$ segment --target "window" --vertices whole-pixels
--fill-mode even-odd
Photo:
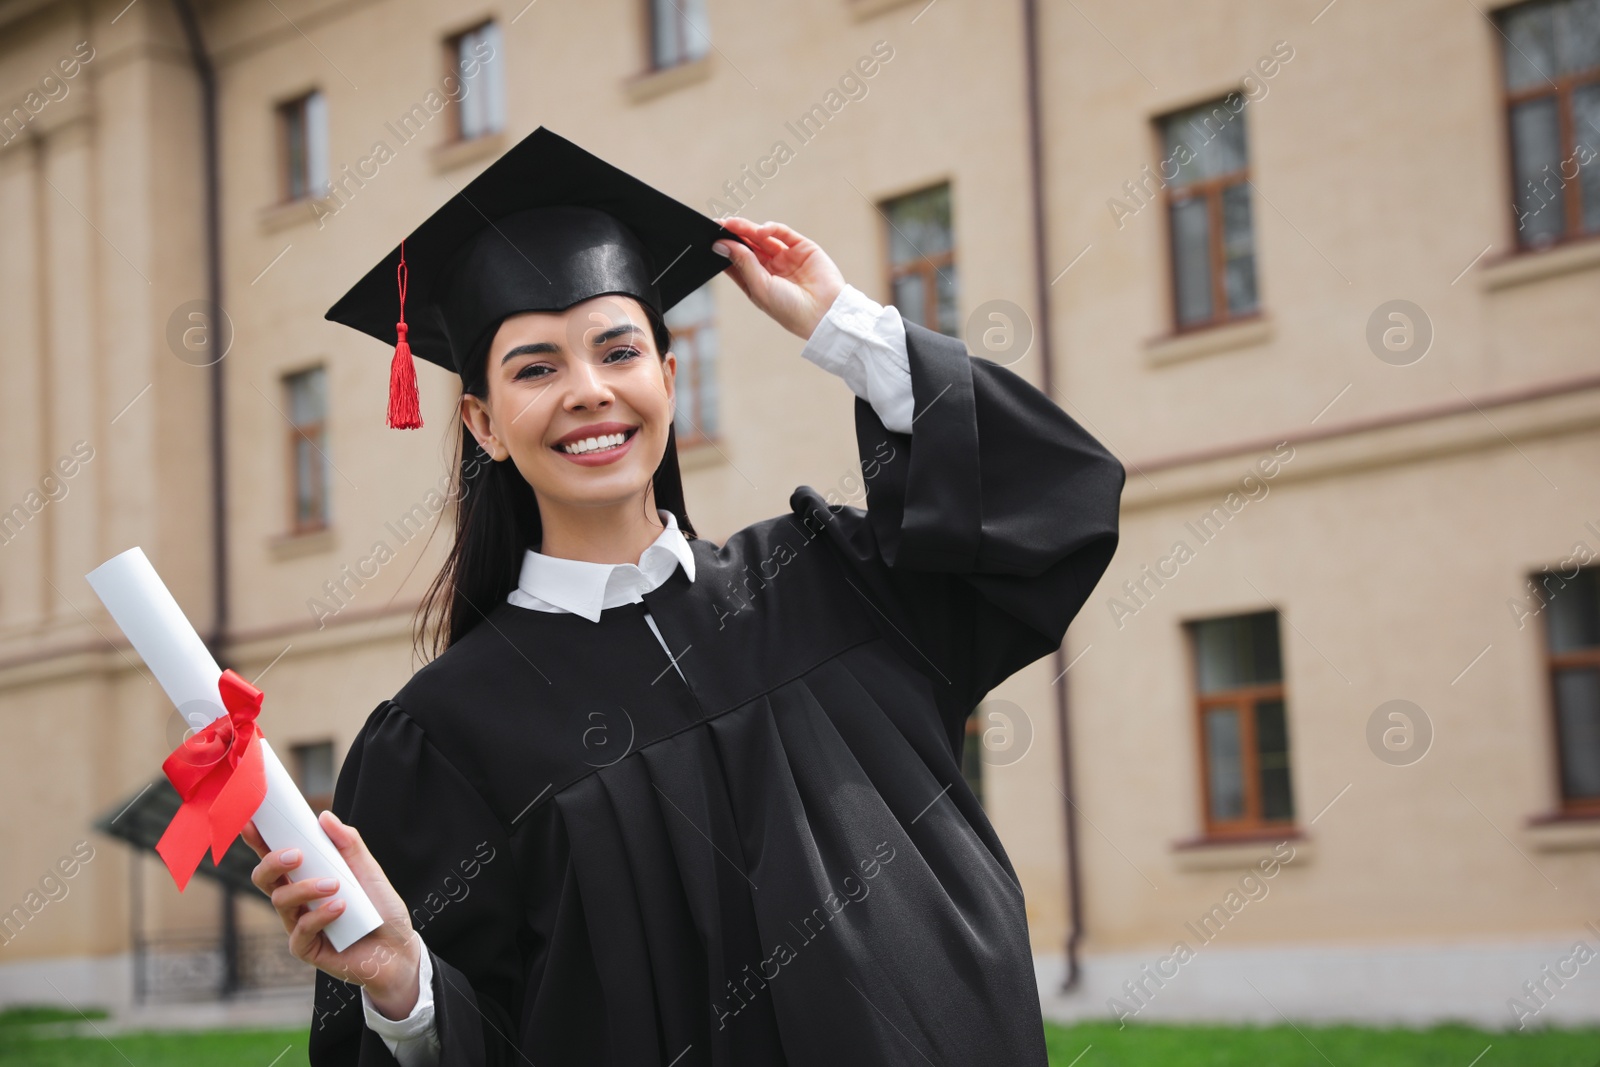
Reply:
[[[709,25],[705,8],[705,0],[649,0],[648,6],[650,22],[652,69],[659,70],[677,66],[700,58],[705,55],[709,47]]]
[[[664,318],[672,334],[672,350],[677,359],[676,400],[675,425],[679,447],[716,439],[719,432],[717,375],[717,339],[710,283],[702,286],[669,309]]]
[[[1518,243],[1521,248],[1537,248],[1600,231],[1600,67],[1600,0],[1546,0],[1513,7],[1499,14],[1511,172]]]
[[[1206,832],[1217,836],[1262,832],[1293,826],[1293,810],[1285,698],[1276,611],[1190,623],[1197,694],[1199,749],[1202,755],[1202,787]]]
[[[505,102],[501,36],[497,23],[491,21],[446,40],[447,74],[460,81],[454,109],[454,137],[459,140],[467,140],[500,132],[504,127]]]
[[[292,475],[290,510],[292,532],[306,532],[328,526],[329,517],[326,415],[326,376],[324,367],[318,366],[284,378],[290,422],[289,437],[290,468]]]
[[[320,91],[314,91],[277,107],[280,145],[280,196],[285,202],[328,195],[327,107],[325,98]]]
[[[956,296],[957,276],[954,261],[950,186],[945,184],[886,202],[881,209],[887,221],[891,302],[906,320],[952,336],[958,335]]]
[[[1258,312],[1245,119],[1229,102],[1243,106],[1244,98],[1235,92],[1219,100],[1172,114],[1159,120],[1163,148],[1162,175],[1176,174],[1166,185],[1175,331],[1214,325]]]
[[[329,807],[332,802],[335,784],[333,745],[330,740],[294,745],[291,750],[292,767],[296,782],[314,812],[319,812]]]
[[[1564,583],[1552,575],[1543,577],[1549,599],[1546,631],[1562,808],[1571,813],[1600,815],[1600,566],[1580,569],[1573,580]]]

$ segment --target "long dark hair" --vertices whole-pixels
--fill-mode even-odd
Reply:
[[[524,551],[542,543],[542,524],[534,491],[511,460],[492,461],[462,422],[450,498],[455,502],[455,537],[444,565],[425,593],[419,608],[413,646],[427,658],[436,657],[464,636],[510,593],[517,583]],[[685,538],[696,537],[686,513],[674,429],[669,429],[664,455],[652,479],[655,506],[673,513]],[[488,343],[486,339],[467,362],[462,393],[488,400],[487,367]],[[671,335],[660,315],[641,301],[660,358],[664,359],[671,345]]]

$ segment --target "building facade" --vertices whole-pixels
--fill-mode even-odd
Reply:
[[[389,353],[321,314],[395,240],[529,130],[544,124],[706,213],[784,220],[817,241],[866,293],[1039,383],[1127,464],[1121,546],[1061,653],[1013,677],[973,716],[967,768],[1024,884],[1047,1010],[1060,1017],[1470,1019],[1511,1026],[1600,1017],[1592,959],[1600,946],[1600,493],[1600,369],[1593,346],[1600,264],[1600,4],[1568,0],[1513,3],[1039,5],[843,0],[787,7],[610,0],[580,7],[397,0],[0,2],[0,290],[10,294],[0,425],[0,911],[0,998],[129,1000],[135,947],[214,939],[220,924],[279,938],[270,912],[200,881],[180,898],[158,863],[102,832],[151,780],[183,729],[82,578],[108,556],[140,544],[221,660],[264,688],[266,730],[313,796],[324,796],[363,718],[419,667],[412,616],[449,536],[454,380],[419,362],[424,429],[402,435],[383,428]],[[797,357],[801,346],[720,277],[674,311],[686,490],[695,526],[714,540],[782,508],[798,483],[862,504],[847,390]]]

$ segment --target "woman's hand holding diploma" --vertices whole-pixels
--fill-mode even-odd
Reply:
[[[736,215],[719,220],[722,226],[753,244],[758,251],[738,242],[717,241],[712,248],[730,255],[731,263],[727,272],[752,302],[781,325],[802,338],[808,340],[846,284],[841,272],[818,245],[784,224],[770,221],[759,225]]]
[[[262,859],[252,873],[252,882],[269,896],[289,935],[291,954],[339,979],[362,985],[382,1015],[399,1020],[410,1014],[420,994],[418,975],[424,946],[412,928],[406,906],[368,850],[357,831],[326,810],[319,817],[320,825],[354,874],[384,923],[340,952],[335,950],[322,930],[344,911],[342,899],[320,907],[312,906],[339,891],[337,878],[290,880],[303,858],[297,849],[270,851],[252,822],[245,827],[241,836]]]

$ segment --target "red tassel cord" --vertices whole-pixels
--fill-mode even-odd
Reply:
[[[397,268],[397,279],[400,307],[400,319],[397,325],[397,342],[391,368],[387,424],[389,428],[410,429],[422,427],[417,381],[412,353],[407,339],[408,327],[405,318],[405,303],[408,274],[402,241],[400,262]]]

